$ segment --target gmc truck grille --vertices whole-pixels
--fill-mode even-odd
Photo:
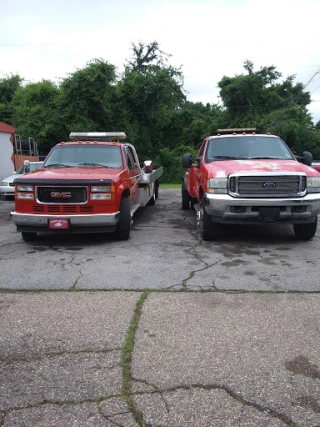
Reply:
[[[32,206],[32,212],[36,214],[74,214],[72,213],[79,214],[87,214],[94,213],[94,206],[92,205],[42,205],[36,204]]]
[[[232,175],[229,180],[229,191],[231,196],[238,197],[284,197],[301,196],[305,194],[306,188],[306,176],[297,174],[279,175],[272,175],[269,174],[265,175]]]
[[[87,187],[72,186],[37,186],[37,199],[40,203],[53,204],[79,204],[87,202]]]

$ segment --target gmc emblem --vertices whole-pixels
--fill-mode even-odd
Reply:
[[[62,198],[67,199],[71,198],[71,192],[54,192],[56,191],[50,193],[50,195],[51,198]]]

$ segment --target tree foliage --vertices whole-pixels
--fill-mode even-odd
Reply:
[[[46,80],[36,83],[27,83],[18,75],[6,76],[0,79],[0,120],[16,126],[19,134],[23,137],[32,136],[39,142],[41,152],[45,153],[59,141],[68,140],[69,133],[73,131],[125,131],[129,141],[135,144],[141,161],[151,157],[157,164],[165,167],[164,180],[168,182],[179,182],[182,177],[181,158],[183,152],[191,152],[195,155],[204,137],[215,133],[217,128],[231,127],[255,127],[264,132],[270,132],[281,136],[298,155],[307,148],[320,158],[320,122],[313,124],[307,107],[310,103],[310,94],[301,83],[295,83],[295,76],[284,77],[274,66],[266,66],[256,70],[253,63],[247,59],[244,63],[244,73],[236,76],[223,76],[219,82],[221,105],[187,101],[181,68],[173,67],[169,61],[170,55],[162,51],[157,41],[147,43],[132,44],[132,57],[126,64],[123,74],[118,74],[115,66],[102,59],[95,59],[56,83]]]
[[[13,123],[13,107],[12,102],[14,95],[17,90],[22,84],[23,80],[19,75],[9,75],[11,76],[6,76],[0,79],[0,121],[11,123]]]

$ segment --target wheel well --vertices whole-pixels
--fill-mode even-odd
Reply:
[[[128,198],[130,195],[130,190],[129,189],[125,189],[122,194],[122,197]]]
[[[201,186],[199,189],[199,196],[201,202],[201,200],[204,192]]]

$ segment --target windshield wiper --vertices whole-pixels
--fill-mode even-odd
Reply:
[[[274,159],[279,160],[292,160],[292,159],[280,157],[272,156],[258,156],[254,157],[248,157],[248,160],[259,159],[271,159],[276,160]]]
[[[90,166],[103,167],[105,168],[109,166],[107,166],[102,164],[90,162],[82,162],[84,163],[79,163],[78,166]]]
[[[55,167],[72,167],[71,165],[67,165],[60,163],[52,163],[54,164],[45,165],[44,168]]]
[[[212,161],[215,160],[243,160],[248,158],[246,157],[229,156],[216,156],[208,159]]]

